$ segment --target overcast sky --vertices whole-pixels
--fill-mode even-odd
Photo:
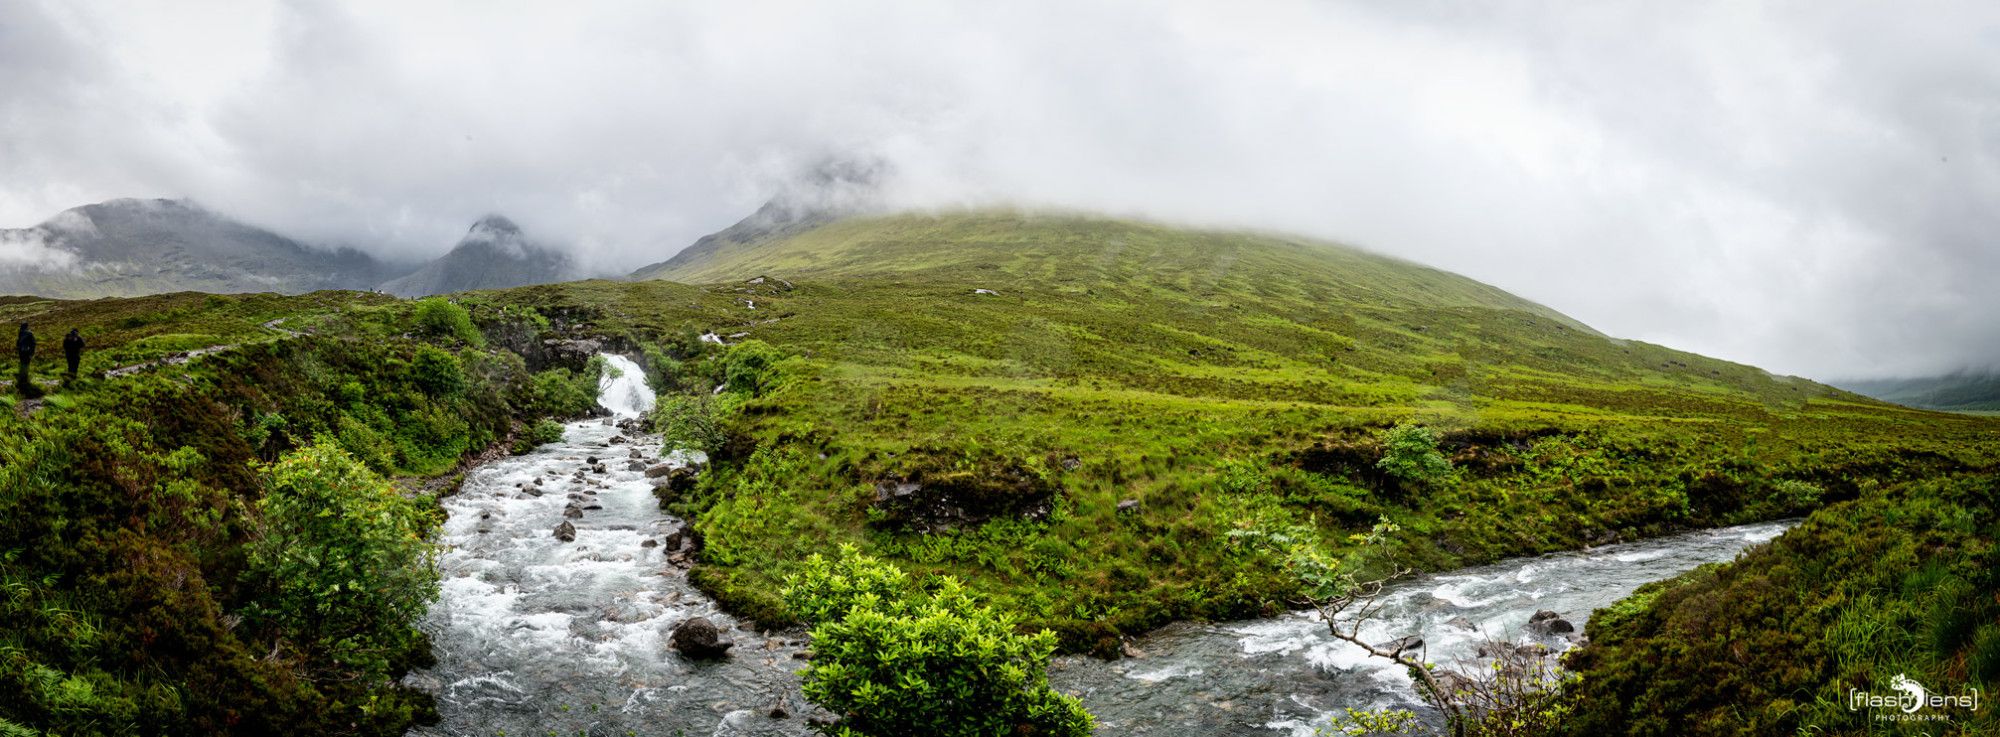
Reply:
[[[1607,332],[1821,379],[1925,373],[2000,361],[2000,6],[1990,2],[1270,2],[410,3],[85,3],[0,0],[0,228],[32,225],[67,207],[117,197],[182,197],[297,237],[405,257],[441,253],[482,213],[504,212],[541,239],[571,244],[594,269],[623,271],[653,261],[753,210],[792,171],[832,156],[885,161],[894,173],[889,194],[909,207],[1019,203],[1292,231],[1349,242],[1466,274],[1552,306]]]

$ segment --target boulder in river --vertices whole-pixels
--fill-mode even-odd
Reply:
[[[1400,655],[1417,651],[1424,647],[1425,641],[1419,636],[1411,635],[1378,645],[1377,649],[1389,652],[1393,655]]]
[[[720,630],[705,617],[695,617],[682,623],[675,628],[669,639],[669,645],[685,657],[693,659],[716,659],[725,657],[734,643],[722,638]]]
[[[1549,636],[1574,632],[1575,628],[1573,624],[1563,619],[1555,612],[1548,610],[1540,610],[1530,617],[1528,628],[1533,633],[1544,636]]]
[[[554,536],[563,542],[573,542],[576,535],[576,531],[574,526],[568,519],[564,519],[554,530]]]
[[[642,461],[637,459],[628,461],[627,468],[628,471],[643,471],[647,469],[646,464]]]
[[[645,469],[645,476],[649,478],[654,478],[661,477],[666,475],[675,468],[672,464],[664,463],[651,466]]]

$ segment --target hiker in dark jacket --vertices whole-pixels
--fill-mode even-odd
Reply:
[[[19,335],[17,339],[17,352],[19,359],[18,377],[16,384],[17,390],[25,393],[30,390],[29,377],[30,364],[35,350],[36,340],[27,322],[21,322],[19,329]]]
[[[86,346],[77,329],[73,328],[68,331],[63,340],[62,346],[67,364],[67,376],[72,379],[77,377],[82,350]]]

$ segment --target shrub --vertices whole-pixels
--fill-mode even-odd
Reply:
[[[544,418],[537,421],[530,426],[527,432],[517,439],[512,450],[516,455],[525,454],[541,445],[560,441],[565,433],[563,425],[552,420]]]
[[[776,364],[785,358],[784,353],[762,341],[753,339],[730,346],[724,358],[725,384],[729,391],[741,392],[756,396],[773,387],[777,377]]]
[[[1378,465],[1383,471],[1405,482],[1420,486],[1429,486],[1443,481],[1451,475],[1450,464],[1440,451],[1438,437],[1431,428],[1409,423],[1400,423],[1387,432],[1383,439],[1385,451]]]
[[[467,384],[462,365],[458,357],[450,352],[426,345],[419,347],[413,360],[411,372],[413,382],[426,393],[434,397],[447,397],[460,395],[465,391]]]
[[[555,368],[535,374],[532,381],[532,414],[547,417],[573,417],[587,414],[596,404],[594,374],[581,374],[562,368]]]
[[[901,570],[843,546],[838,560],[812,555],[782,593],[789,607],[815,624],[812,630],[814,658],[803,674],[806,697],[842,718],[820,731],[839,737],[1037,735],[1088,735],[1094,722],[1076,698],[1056,692],[1047,684],[1046,667],[1055,646],[1054,634],[1045,630],[1029,636],[1017,635],[1012,618],[977,604],[955,578],[942,577],[933,592],[918,592]]]
[[[465,308],[442,297],[432,297],[417,301],[414,311],[414,318],[419,331],[429,336],[451,338],[472,346],[484,346],[484,338],[472,321],[469,313]]]
[[[712,400],[706,396],[671,395],[661,398],[652,414],[654,430],[660,434],[666,447],[701,451],[711,453],[722,446],[726,438]]]
[[[438,574],[432,563],[436,548],[424,538],[432,523],[431,514],[337,446],[323,442],[294,451],[263,470],[263,534],[250,546],[249,573],[266,591],[248,611],[306,639],[306,646],[330,654],[336,662],[367,675],[385,676],[391,673],[390,661],[402,656],[414,637],[412,627],[438,593]]]

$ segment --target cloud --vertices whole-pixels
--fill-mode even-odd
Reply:
[[[1010,203],[1081,208],[1203,224],[1281,229],[1343,240],[1464,273],[1567,312],[1607,332],[1820,378],[1923,373],[2000,363],[2000,247],[2000,10],[1986,3],[1588,3],[1131,2],[857,3],[339,4],[228,5],[8,4],[0,24],[0,225],[27,225],[74,204],[124,196],[183,196],[304,238],[392,255],[442,252],[484,213],[504,212],[537,241],[569,243],[586,267],[615,271],[654,261],[751,211],[793,175],[831,157],[886,162],[891,200],[909,206]]]

